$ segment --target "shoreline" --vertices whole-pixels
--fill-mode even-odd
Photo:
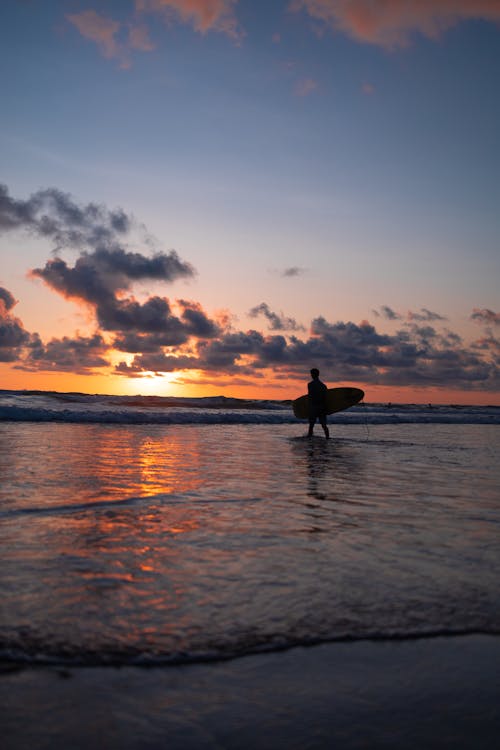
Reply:
[[[36,750],[60,748],[163,748],[185,750],[310,748],[316,750],[331,748],[427,748],[479,749],[493,747],[500,732],[500,686],[497,672],[500,661],[500,637],[492,635],[466,635],[415,640],[338,642],[246,656],[234,660],[163,667],[67,667],[45,666],[23,667],[0,673],[0,697],[3,750]]]

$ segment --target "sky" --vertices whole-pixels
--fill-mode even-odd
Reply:
[[[119,394],[293,398],[304,391],[311,367],[318,367],[326,384],[363,387],[368,401],[500,404],[500,0],[1,0],[0,17],[0,387]]]

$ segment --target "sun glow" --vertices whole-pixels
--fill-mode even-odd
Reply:
[[[177,389],[175,383],[177,376],[176,372],[166,373],[162,375],[152,372],[146,372],[137,378],[125,378],[127,392],[139,393],[143,395],[170,395],[181,395],[173,392]]]

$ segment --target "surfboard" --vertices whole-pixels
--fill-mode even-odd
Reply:
[[[364,391],[360,389],[352,387],[335,387],[327,390],[327,414],[332,414],[347,409],[356,404],[364,398]],[[293,410],[295,417],[301,419],[307,419],[309,415],[309,405],[308,396],[307,394],[295,399],[292,403]]]

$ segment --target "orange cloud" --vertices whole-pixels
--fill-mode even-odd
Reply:
[[[128,41],[122,43],[116,40],[123,24],[110,18],[98,15],[94,10],[88,10],[81,13],[66,16],[67,20],[75,26],[83,37],[95,43],[104,57],[119,60],[121,68],[130,68],[130,58],[129,54],[131,49],[147,52],[151,51],[156,47],[150,39],[147,27],[140,25],[129,25]]]
[[[149,37],[148,27],[141,25],[129,27],[129,40],[130,46],[134,49],[147,52],[155,49],[155,46]]]
[[[358,41],[388,47],[405,46],[409,41],[411,33],[419,33],[432,38],[437,38],[445,30],[461,21],[476,19],[500,23],[500,3],[496,0],[378,0],[374,2],[370,0],[293,0],[290,6],[292,11],[305,10],[311,17],[325,23],[335,30],[342,31]]]
[[[121,49],[115,37],[119,30],[120,26],[120,22],[114,20],[103,16],[99,16],[94,10],[88,10],[78,14],[68,15],[66,17],[78,30],[82,36],[96,43],[104,57],[111,58],[121,57]]]
[[[136,0],[135,7],[138,12],[153,12],[162,13],[167,19],[176,18],[185,23],[192,23],[196,31],[204,33],[210,30],[220,31],[234,38],[239,38],[241,34],[234,12],[234,6],[238,0]]]

